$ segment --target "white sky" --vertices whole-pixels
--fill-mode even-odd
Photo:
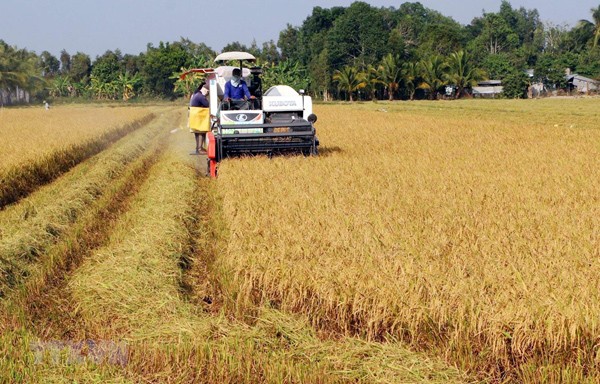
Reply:
[[[314,6],[329,8],[335,6],[349,6],[353,1],[335,0],[230,0],[226,1],[186,0],[0,0],[0,38],[8,44],[40,53],[46,50],[58,57],[61,50],[65,49],[72,55],[79,51],[90,55],[92,59],[108,50],[120,49],[122,53],[137,54],[145,52],[148,42],[157,47],[160,41],[167,42],[179,41],[182,36],[196,43],[203,42],[216,51],[220,51],[226,44],[235,41],[248,45],[255,39],[259,46],[272,39],[277,42],[279,32],[285,28],[287,23],[298,26],[311,14]],[[580,19],[591,19],[591,8],[600,6],[600,0],[510,0],[513,8],[537,9],[542,20],[572,26]],[[420,0],[423,5],[453,18],[462,24],[469,24],[474,17],[481,16],[483,11],[498,12],[501,0]],[[404,1],[377,0],[366,0],[370,5],[399,7]]]

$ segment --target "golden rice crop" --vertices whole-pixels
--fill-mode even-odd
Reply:
[[[0,297],[31,273],[31,268],[40,258],[44,259],[47,249],[59,239],[63,233],[67,233],[80,217],[105,193],[105,189],[122,175],[130,164],[139,157],[161,132],[166,133],[163,125],[156,124],[133,133],[113,146],[57,181],[48,188],[39,190],[36,194],[26,199],[19,205],[10,206],[0,212]]]
[[[0,135],[2,142],[0,149],[0,171],[35,160],[62,148],[77,144],[98,137],[106,132],[127,124],[146,116],[149,112],[147,108],[139,107],[118,107],[102,105],[70,106],[56,106],[47,111],[41,108],[0,108]]]
[[[124,215],[108,244],[98,250],[73,275],[68,288],[77,304],[79,313],[100,340],[127,340],[133,349],[127,369],[133,377],[164,382],[299,382],[391,382],[403,381],[439,383],[461,382],[456,370],[428,357],[410,352],[399,343],[377,344],[349,338],[322,342],[306,322],[270,308],[251,309],[255,316],[251,325],[227,318],[224,313],[213,315],[188,301],[182,293],[181,258],[191,258],[194,265],[209,257],[205,248],[190,254],[190,225],[199,220],[215,223],[220,217],[192,217],[199,214],[215,214],[207,204],[215,202],[213,186],[208,180],[200,180],[187,154],[189,144],[183,145],[181,138],[174,137],[170,149],[152,170],[130,211]],[[228,278],[206,265],[215,280]],[[204,236],[211,231],[204,227],[197,235]],[[200,296],[210,293],[196,287]],[[198,240],[199,244],[219,239]],[[207,281],[196,281],[197,286],[204,285]]]
[[[139,108],[113,108],[117,111],[110,111],[111,108],[91,107],[82,108],[63,107],[42,112],[35,108],[0,110],[0,134],[6,142],[0,153],[1,164],[0,169],[0,208],[12,203],[32,192],[41,185],[48,183],[78,163],[102,150],[121,137],[147,123],[155,117],[152,112]]]
[[[306,313],[317,327],[377,340],[393,335],[417,349],[435,351],[480,377],[523,382],[551,381],[596,382],[600,368],[600,173],[600,114],[596,99],[562,100],[419,102],[318,106],[318,132],[322,145],[319,157],[243,158],[223,161],[217,182],[230,235],[218,263],[232,275],[225,289],[231,292],[238,312],[258,301],[276,303],[282,309]]]

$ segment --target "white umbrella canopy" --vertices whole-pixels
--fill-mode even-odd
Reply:
[[[230,52],[225,52],[220,54],[216,57],[214,61],[217,62],[221,61],[238,60],[256,61],[256,57],[251,54],[246,52],[236,51],[232,51]]]

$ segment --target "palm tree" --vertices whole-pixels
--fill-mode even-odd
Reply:
[[[591,9],[593,21],[584,20],[580,20],[577,27],[584,31],[588,36],[592,36],[593,40],[592,48],[595,48],[597,46],[600,39],[600,6]]]
[[[0,39],[0,89],[10,91],[21,88],[27,91],[33,91],[40,88],[45,84],[44,79],[38,73],[36,67],[38,59],[36,55],[23,49],[19,50],[15,49]]]
[[[445,77],[445,72],[447,68],[447,63],[445,63],[441,56],[435,55],[425,60],[420,61],[420,67],[422,75],[422,80],[418,87],[422,89],[430,91],[430,98],[437,99],[437,95],[440,88],[446,84]]]
[[[404,82],[409,93],[409,99],[413,101],[417,83],[419,78],[420,69],[418,63],[412,62],[407,62],[402,65],[402,78]]]
[[[394,93],[399,89],[399,83],[401,79],[402,69],[400,65],[400,60],[398,55],[393,55],[390,53],[383,58],[379,68],[381,75],[382,83],[387,87],[388,93],[388,98],[390,101],[394,100]]]
[[[381,74],[373,65],[369,64],[366,69],[362,73],[364,77],[365,87],[368,91],[370,95],[371,100],[376,100],[375,93],[377,89],[377,86],[383,84],[383,85],[387,84],[381,79]]]
[[[366,86],[366,82],[364,78],[364,73],[358,71],[356,67],[345,66],[340,70],[336,70],[333,76],[333,80],[338,83],[338,89],[342,90],[347,92],[349,96],[350,102],[353,102],[353,92],[363,88]]]
[[[475,68],[471,65],[469,56],[462,50],[451,54],[450,57],[448,69],[445,78],[448,84],[452,84],[457,87],[456,98],[459,98],[463,93],[464,89],[477,85],[477,82],[483,78],[482,70]]]

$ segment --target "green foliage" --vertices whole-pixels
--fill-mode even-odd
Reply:
[[[324,48],[319,55],[312,59],[308,66],[309,74],[311,82],[309,88],[313,94],[319,94],[326,101],[329,95],[328,89],[330,88],[332,78],[327,66],[328,60],[328,50]]]
[[[23,89],[32,93],[38,92],[44,89],[45,85],[45,81],[41,75],[42,70],[39,66],[40,60],[35,54],[24,49],[19,49],[10,46],[0,39],[0,90],[6,90],[13,91],[17,88]]]
[[[441,88],[447,84],[446,76],[446,72],[448,65],[441,56],[435,55],[423,60],[419,64],[421,75],[421,81],[417,88],[426,90],[431,99],[436,99]]]
[[[338,83],[338,90],[343,91],[348,95],[350,102],[354,102],[353,93],[365,87],[366,86],[366,82],[364,74],[358,71],[357,67],[345,66],[340,70],[336,70],[333,76],[334,81]]]
[[[50,96],[55,97],[59,97],[68,96],[70,93],[70,89],[72,85],[71,80],[67,75],[59,75],[54,78],[51,82],[49,88]]]
[[[567,84],[567,80],[565,76],[565,63],[560,56],[551,54],[545,54],[540,56],[536,63],[535,72],[535,80],[543,83],[550,88],[564,88]]]
[[[297,90],[302,89],[307,89],[308,85],[308,81],[307,70],[297,62],[288,60],[277,63],[267,63],[264,67],[262,79],[263,88],[265,91],[272,86],[279,85],[287,85]]]
[[[445,83],[456,85],[459,96],[484,76],[519,84],[517,71],[535,68],[535,80],[544,82],[548,87],[566,87],[565,69],[593,78],[600,78],[600,6],[591,9],[591,19],[581,21],[573,28],[542,23],[537,9],[513,8],[509,1],[503,0],[497,12],[486,12],[465,26],[417,2],[404,2],[397,7],[378,8],[357,0],[347,7],[315,7],[300,26],[287,25],[279,34],[278,41],[253,42],[248,46],[237,41],[226,44],[222,51],[246,51],[252,53],[262,62],[267,63],[264,81],[266,85],[281,83],[309,90],[312,94],[325,100],[337,89],[347,98],[354,98],[359,89],[365,89],[367,98],[411,99],[424,96],[416,89],[423,89],[425,95],[435,98]],[[148,43],[146,51],[138,55],[122,55],[119,50],[109,51],[92,61],[86,53],[78,52],[72,56],[64,49],[58,58],[45,50],[39,55],[12,47],[0,40],[0,89],[13,91],[18,87],[36,95],[60,97],[89,97],[107,99],[128,99],[140,94],[171,99],[188,93],[202,79],[194,78],[179,82],[179,75],[185,68],[212,67],[216,53],[205,44],[183,38],[175,42],[160,42],[157,48]],[[361,86],[352,90],[348,88],[357,77]]]
[[[108,83],[112,82],[117,80],[118,76],[122,69],[121,63],[122,61],[122,56],[119,50],[113,51],[108,51],[106,52],[95,60],[94,65],[91,72],[91,76],[97,79],[97,81]]]
[[[146,92],[151,95],[170,97],[174,97],[174,86],[175,80],[170,76],[174,73],[179,71],[188,65],[190,58],[189,54],[186,52],[185,45],[177,42],[172,44],[160,42],[159,46],[155,49],[150,43],[143,57],[143,65],[140,71],[144,81],[143,87]]]
[[[297,48],[298,44],[298,40],[299,30],[288,23],[283,31],[280,32],[278,41],[277,46],[280,50],[282,59],[285,60],[289,59],[298,60],[300,59]]]
[[[514,70],[514,66],[511,61],[508,55],[500,53],[501,54],[494,54],[487,56],[483,63],[482,62],[482,67],[487,74],[488,79],[503,79]]]
[[[600,79],[600,46],[596,46],[596,47],[588,50],[578,55],[577,72],[582,75],[590,77],[595,77]]]
[[[592,21],[586,20],[580,20],[576,28],[580,33],[582,39],[586,40],[588,45],[591,45],[592,48],[596,48],[600,39],[600,5],[596,8],[591,9],[592,15]]]
[[[60,61],[54,56],[47,51],[43,51],[39,58],[39,66],[42,71],[41,75],[46,78],[51,78],[59,73],[60,65]]]
[[[397,55],[394,56],[390,53],[383,58],[379,67],[379,71],[382,85],[384,84],[388,93],[388,97],[389,101],[394,100],[394,93],[397,92],[402,76],[402,68],[399,56]]]
[[[483,72],[477,68],[473,67],[470,58],[466,52],[462,51],[455,52],[450,55],[448,66],[448,71],[445,77],[448,84],[453,85],[457,87],[456,97],[458,98],[462,96],[465,89],[477,85],[477,82],[483,79]]]
[[[376,68],[370,64],[362,71],[362,77],[363,75],[365,85],[365,89],[368,93],[371,100],[376,100],[376,93],[378,89],[382,85],[387,85],[382,79],[381,72]]]
[[[514,99],[519,98],[527,98],[527,94],[528,88],[530,84],[528,75],[522,71],[515,70],[509,74],[504,78],[502,82],[503,88],[503,97]]]
[[[85,84],[89,81],[89,77],[91,73],[91,61],[89,56],[85,53],[77,52],[71,59],[71,69],[69,75],[74,82],[80,82]]]
[[[333,69],[338,69],[344,66],[351,65],[359,65],[364,66],[377,63],[383,56],[386,43],[389,32],[386,28],[380,11],[366,3],[357,1],[353,3],[345,12],[344,14],[337,18],[327,37],[327,45],[329,52],[330,64]]]
[[[420,81],[420,71],[419,64],[414,62],[405,62],[402,66],[403,81],[410,100],[414,99],[416,88]]]

